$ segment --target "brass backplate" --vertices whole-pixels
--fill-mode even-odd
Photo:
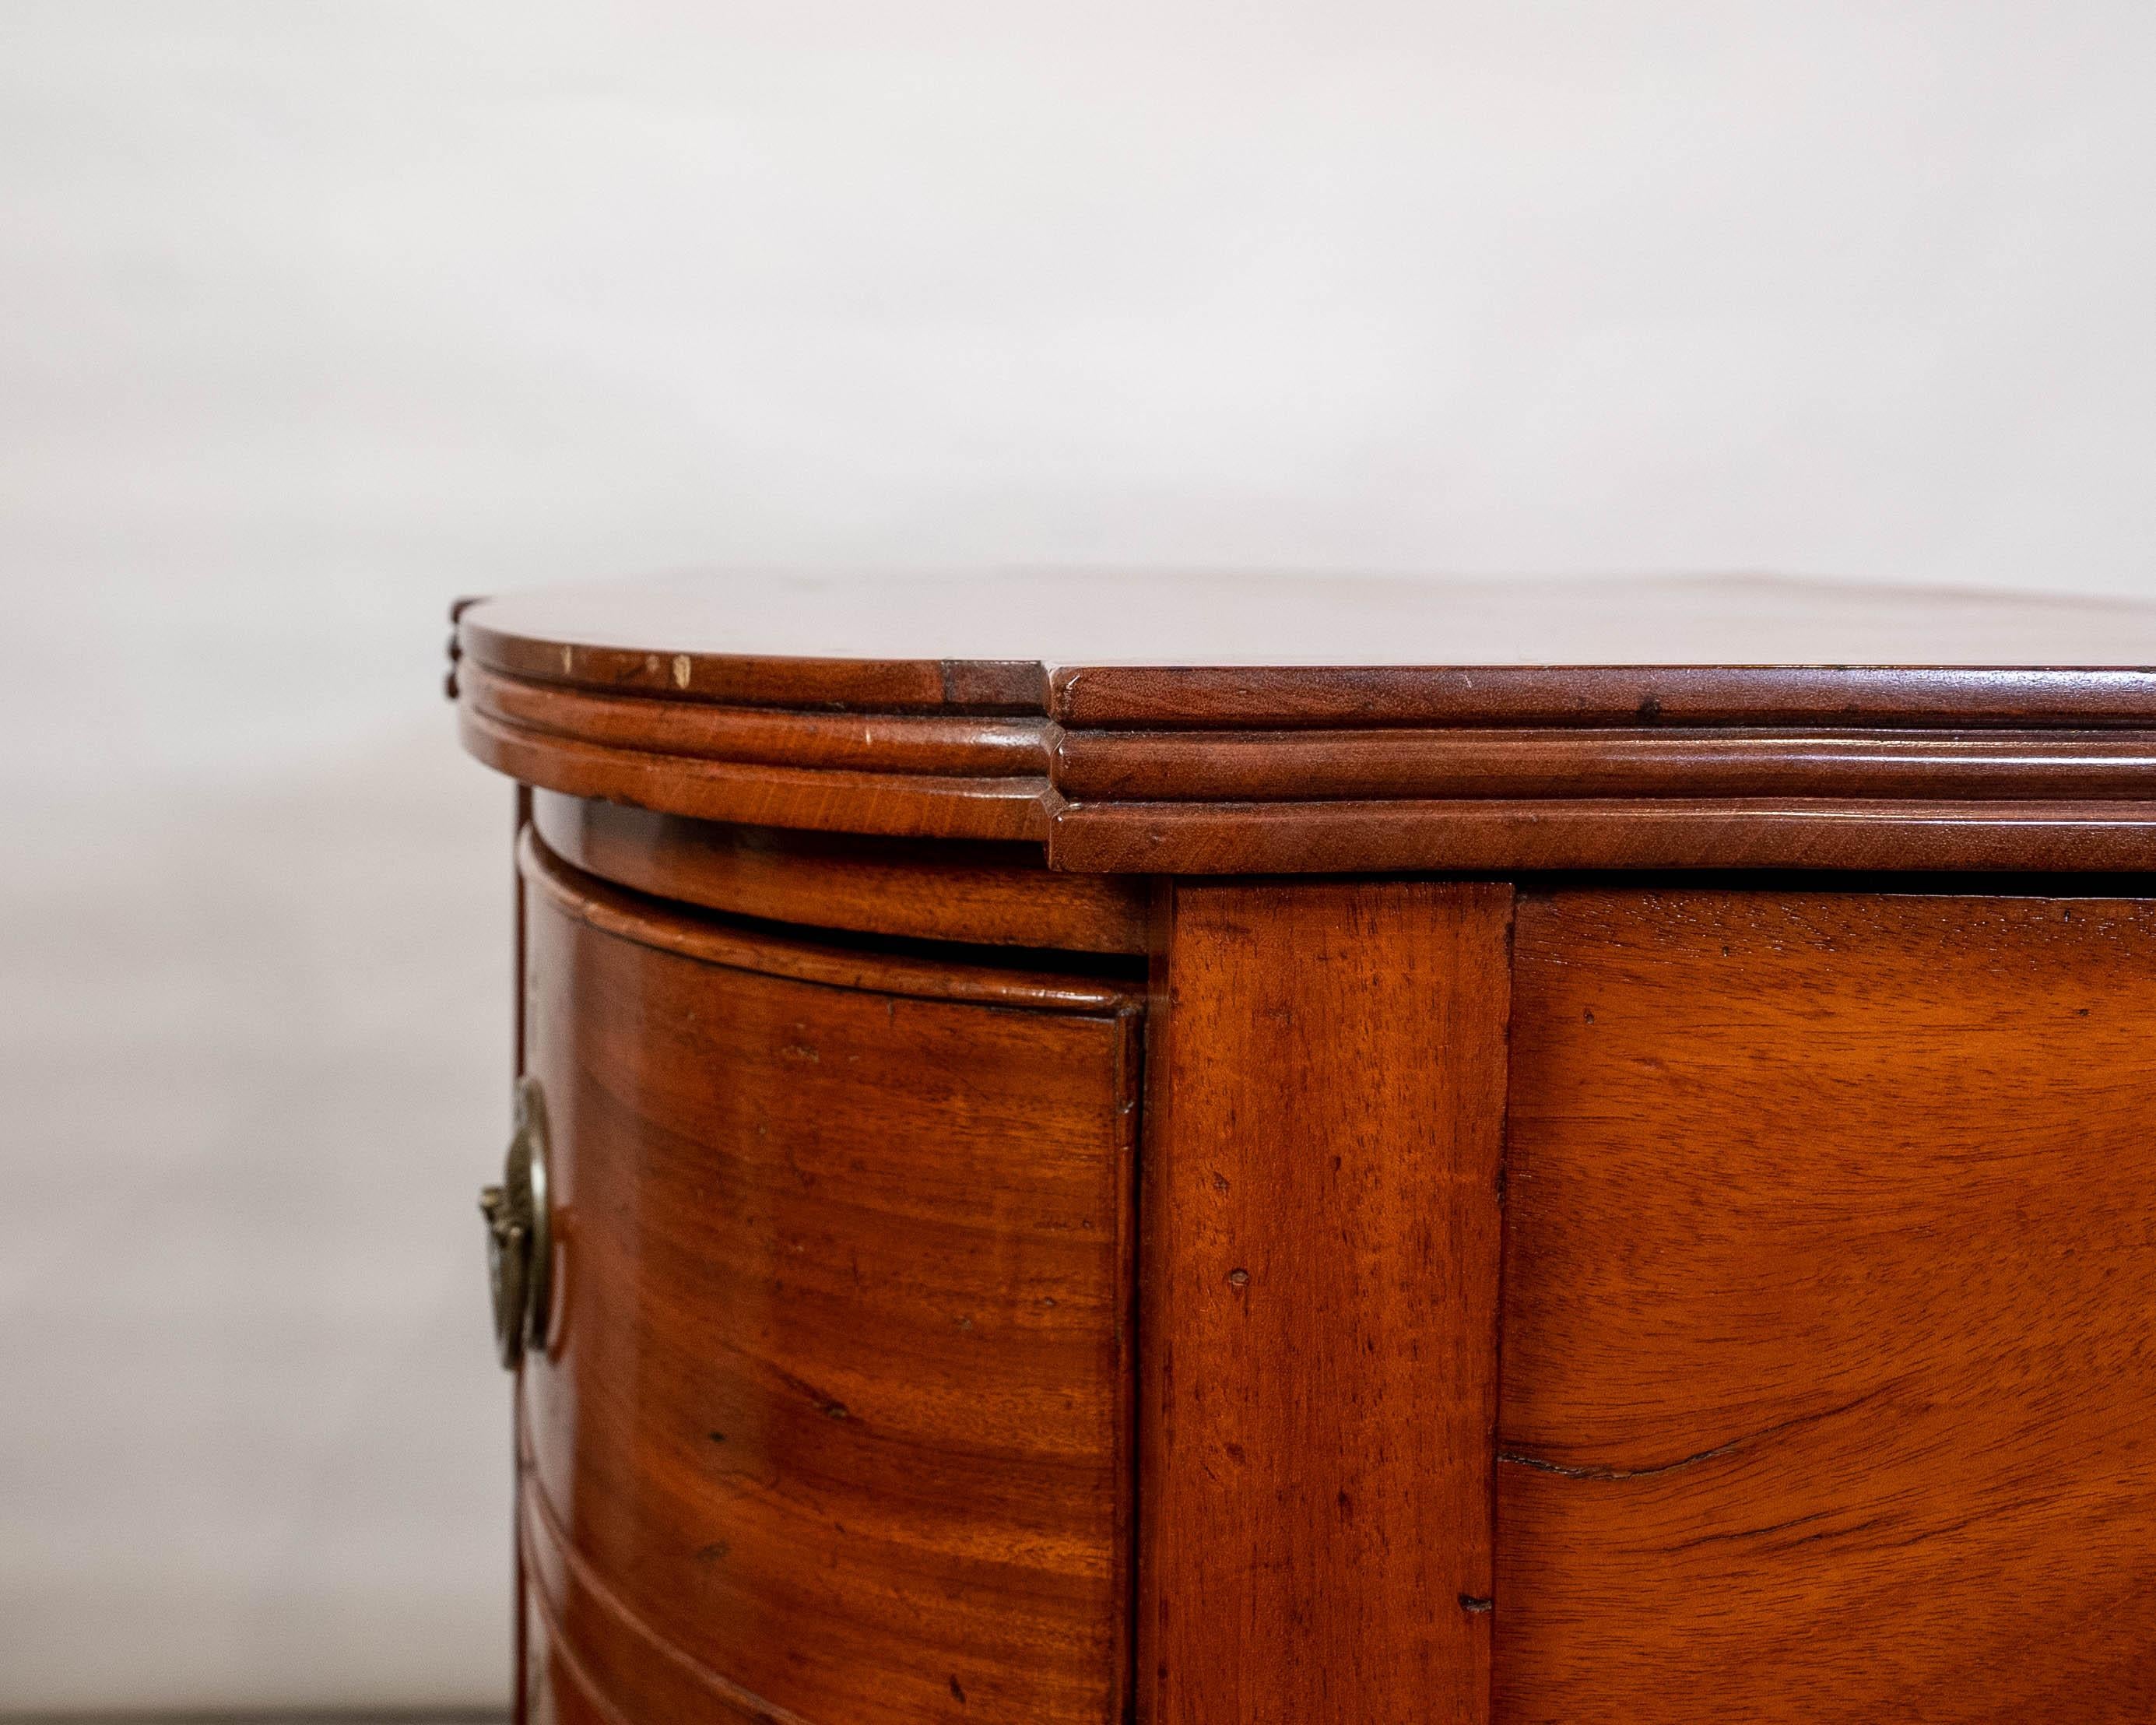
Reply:
[[[536,1081],[526,1077],[517,1086],[515,1130],[506,1157],[502,1183],[483,1189],[479,1204],[488,1226],[489,1269],[498,1353],[503,1368],[515,1370],[521,1363],[527,1346],[544,1350],[551,1301],[552,1238],[547,1117],[543,1094]]]

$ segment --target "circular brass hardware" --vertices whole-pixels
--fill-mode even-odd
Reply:
[[[549,1311],[552,1251],[547,1121],[543,1096],[536,1081],[526,1077],[517,1084],[516,1129],[506,1155],[502,1183],[482,1189],[479,1205],[487,1224],[490,1276],[498,1353],[504,1368],[515,1369],[521,1363],[527,1346],[544,1349]]]

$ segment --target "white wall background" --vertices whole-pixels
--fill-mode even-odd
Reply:
[[[487,1340],[473,1190],[495,1163],[506,1114],[506,790],[456,756],[437,692],[444,605],[454,593],[690,562],[1065,562],[1564,572],[1730,567],[2102,593],[2156,589],[2156,9],[2143,0],[1568,0],[1568,3],[632,3],[0,1],[0,1706],[487,1701],[505,1687],[507,1431]]]

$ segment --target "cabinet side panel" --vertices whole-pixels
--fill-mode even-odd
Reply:
[[[513,1666],[511,1694],[512,1725],[530,1725],[534,1713],[528,1679],[532,1661],[521,1538],[512,1537]],[[522,1079],[526,1060],[526,889],[521,870],[512,863],[513,999],[511,1017],[511,1059],[514,1077]],[[520,783],[514,790],[511,856],[520,855],[533,805],[530,788]],[[511,1464],[521,1502],[523,1443],[521,1430],[521,1395],[512,1401]]]
[[[630,1725],[748,1720],[875,1725],[990,1718],[1104,1725],[1121,1717],[1127,1686],[1128,1539],[1127,1240],[1137,1041],[1134,1014],[1049,1013],[894,996],[709,964],[603,932],[536,893],[530,902],[530,1070],[547,1089],[560,1246],[555,1322],[544,1357],[526,1363],[523,1542],[532,1622],[542,1624],[552,1687]]]
[[[2146,1721],[2156,1710],[2156,909],[2134,901],[1586,890],[1522,901],[1517,927],[1498,1529],[1496,1716],[1507,1725],[1702,1725],[1725,1721]]]
[[[1163,889],[1150,1040],[1142,1209],[1139,1699],[1151,1725],[1368,1725],[1486,1719],[1501,1157],[1511,892],[1502,886],[1418,882],[1176,884]]]

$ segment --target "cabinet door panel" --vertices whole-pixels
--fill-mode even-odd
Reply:
[[[1567,891],[1520,902],[1516,927],[1497,1536],[1496,1717],[1514,1725],[1769,1721],[2142,1721],[2156,1709],[2156,909],[2136,901],[1641,891]]]
[[[1136,1020],[1127,1013],[1034,1011],[833,986],[694,959],[592,926],[559,898],[534,894],[528,935],[527,1066],[547,1098],[560,1244],[550,1345],[523,1370],[521,1536],[534,1619],[557,1694],[589,1696],[630,1721],[1106,1721],[1120,1717],[1127,1683],[1129,1199]]]

